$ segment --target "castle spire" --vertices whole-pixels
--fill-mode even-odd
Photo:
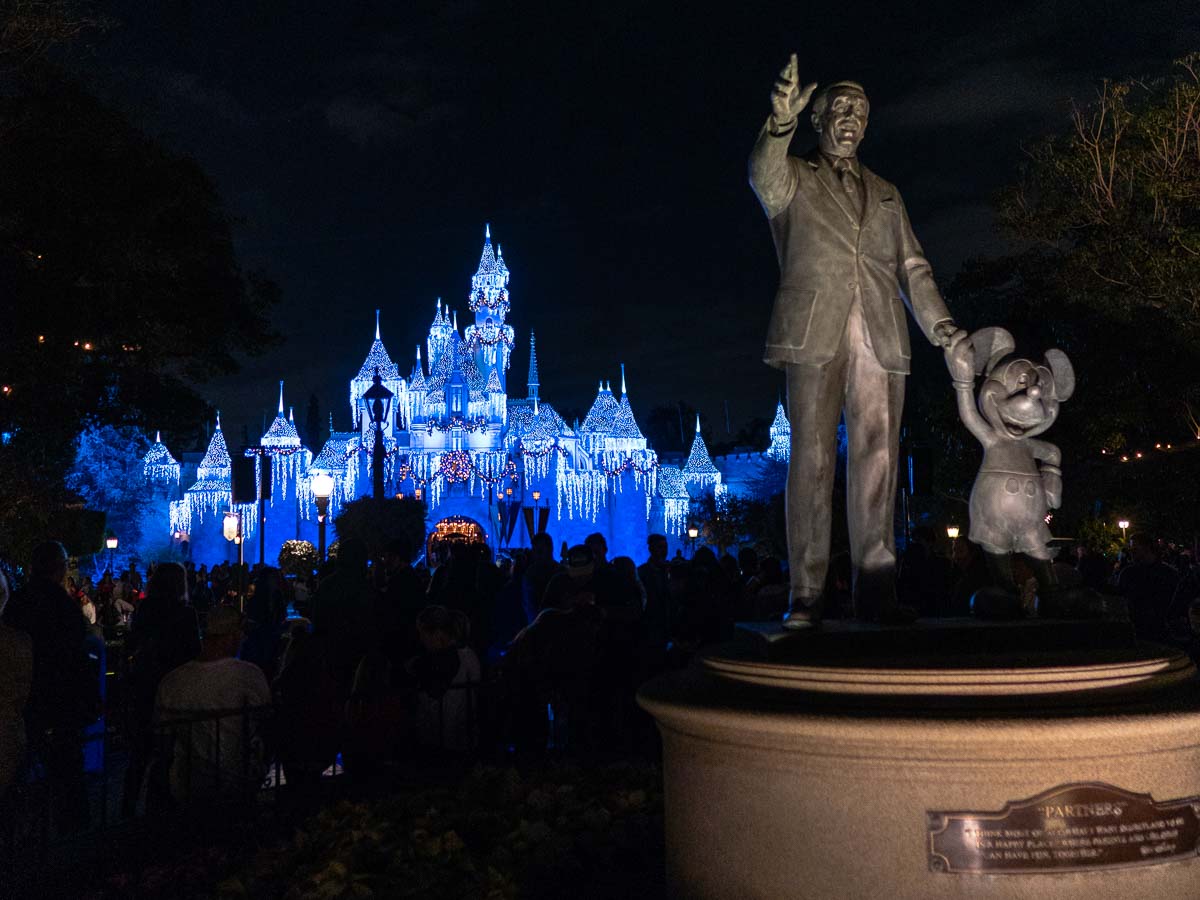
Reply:
[[[621,393],[624,398],[626,391],[625,366],[623,362],[620,364],[621,376]]]
[[[490,243],[490,223],[485,223],[485,241]]]
[[[279,392],[278,415],[282,416],[284,411],[283,392],[284,381],[280,379],[279,386]]]
[[[376,319],[375,336],[375,340],[380,340],[380,309],[377,308],[375,311]]]
[[[697,413],[697,426],[695,436],[687,459],[682,469],[685,481],[697,483],[701,485],[719,484],[721,480],[720,472],[712,462],[705,442],[700,431],[699,413]]]
[[[333,414],[331,410],[329,413],[329,433],[331,438],[334,431],[334,427]]]
[[[774,419],[769,429],[771,442],[766,452],[767,456],[778,461],[787,462],[790,458],[791,429],[781,397],[778,402]]]
[[[535,409],[538,397],[539,379],[536,351],[536,341],[534,332],[531,329],[530,342],[530,360],[528,378],[527,382],[528,388],[527,396],[535,400]]]
[[[221,428],[220,413],[219,408],[216,412],[216,417],[215,430],[219,431]]]
[[[155,443],[161,443],[161,431],[159,430],[157,431],[156,432],[156,439]]]
[[[288,421],[294,424],[294,407],[289,406],[288,411]]]

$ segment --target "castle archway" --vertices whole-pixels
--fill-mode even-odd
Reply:
[[[458,544],[482,544],[486,546],[488,541],[487,533],[483,526],[470,517],[459,515],[450,515],[437,522],[427,539],[426,556],[431,563],[435,561],[441,562],[447,558],[453,545]]]

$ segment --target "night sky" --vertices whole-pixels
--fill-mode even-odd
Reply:
[[[561,411],[588,409],[599,377],[616,380],[625,361],[634,410],[643,420],[654,405],[682,400],[697,406],[723,438],[726,399],[735,425],[753,416],[771,416],[782,378],[760,360],[777,271],[767,225],[746,181],[746,155],[767,113],[771,82],[794,49],[803,81],[860,80],[872,101],[870,127],[859,156],[898,187],[943,288],[966,257],[999,252],[987,204],[994,190],[1013,179],[1024,140],[1066,125],[1070,97],[1088,100],[1100,78],[1164,72],[1169,61],[1200,46],[1200,11],[1195,3],[730,4],[720,15],[699,4],[405,2],[128,2],[107,5],[118,25],[73,62],[100,94],[169,146],[196,158],[214,179],[234,217],[240,261],[276,279],[285,295],[274,322],[287,341],[268,355],[248,360],[241,375],[203,386],[230,429],[249,423],[255,438],[264,412],[273,413],[279,377],[301,423],[309,392],[348,429],[348,384],[371,345],[375,307],[382,307],[384,343],[406,373],[441,296],[468,322],[466,295],[488,221],[512,271],[510,321],[518,331],[509,393],[523,397],[530,328],[537,331],[542,395]],[[806,132],[792,146],[797,154],[811,146]]]

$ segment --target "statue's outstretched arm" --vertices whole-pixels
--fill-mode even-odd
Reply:
[[[794,196],[797,185],[797,173],[787,153],[792,137],[797,127],[799,114],[807,104],[817,84],[812,83],[801,88],[798,81],[797,55],[793,54],[775,84],[772,94],[772,113],[760,132],[751,154],[749,166],[750,184],[769,218],[773,218],[785,209]]]

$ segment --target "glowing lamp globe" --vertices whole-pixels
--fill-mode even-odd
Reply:
[[[957,540],[960,534],[960,529],[957,525],[947,526],[946,531],[947,537],[951,540]]]
[[[111,551],[117,549],[118,545],[118,538],[115,536],[110,536],[106,538],[106,545],[107,549]]]
[[[693,525],[688,527],[687,532],[689,539],[694,540],[698,537],[699,533],[699,529]]]
[[[1127,530],[1130,525],[1130,520],[1123,519],[1118,521],[1117,526],[1123,530]]]
[[[326,500],[331,496],[334,486],[334,480],[329,474],[322,472],[318,472],[312,477],[311,484],[312,493],[317,499]]]
[[[223,536],[226,540],[231,542],[235,541],[238,536],[239,526],[239,515],[235,512],[230,511],[224,514],[223,523]]]

